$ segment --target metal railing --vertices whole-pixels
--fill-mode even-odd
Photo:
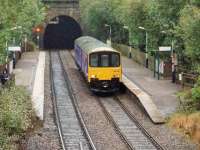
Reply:
[[[177,69],[177,73],[176,77],[177,76],[176,78],[180,80],[179,81],[183,88],[186,87],[194,87],[194,86],[198,79],[199,75],[197,72],[193,72],[189,71],[186,69],[178,66]]]

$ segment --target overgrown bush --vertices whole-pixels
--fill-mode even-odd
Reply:
[[[200,24],[200,0],[103,0],[93,0],[92,4],[89,0],[80,0],[81,19],[84,27],[84,32],[86,29],[88,35],[94,36],[102,40],[109,38],[109,28],[104,25],[107,24],[111,26],[112,32],[112,42],[119,43],[127,44],[128,42],[135,47],[137,47],[144,51],[144,49],[146,42],[146,35],[144,30],[139,29],[140,26],[144,27],[148,33],[148,44],[147,44],[149,52],[153,51],[158,50],[159,46],[170,46],[173,40],[173,48],[174,52],[178,55],[179,61],[182,65],[190,70],[195,70],[199,67],[200,61],[200,32],[199,28]],[[128,30],[124,26],[128,26]]]
[[[198,103],[200,104],[200,76],[195,86],[192,90],[191,93],[192,91],[192,99]]]
[[[190,90],[183,91],[178,93],[178,97],[179,97],[181,103],[180,110],[185,112],[190,113],[196,111],[200,111],[200,76],[197,82],[194,87],[195,88],[188,89]]]
[[[10,86],[4,88],[0,90],[0,149],[7,149],[8,144],[9,146],[11,141],[9,140],[11,136],[20,135],[22,135],[27,129],[31,127],[31,121],[33,114],[33,112],[30,97],[28,93],[25,89],[26,88],[16,86],[12,84],[8,85]]]
[[[9,149],[9,142],[8,135],[7,132],[6,134],[4,130],[0,128],[0,149]]]
[[[174,128],[176,129],[199,144],[200,144],[200,125],[199,127],[200,121],[200,76],[194,88],[189,89],[185,91],[180,92],[178,95],[179,98],[181,103],[179,111],[170,117],[169,121],[169,125]]]

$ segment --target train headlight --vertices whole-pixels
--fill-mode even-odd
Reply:
[[[96,76],[95,75],[91,75],[91,78],[96,78]]]
[[[118,75],[113,75],[113,78],[118,78],[120,76]]]

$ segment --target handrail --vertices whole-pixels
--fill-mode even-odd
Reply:
[[[181,75],[182,73],[182,82],[181,83],[183,88],[185,86],[194,87],[195,84],[198,79],[199,75],[198,74],[186,73],[182,72]]]

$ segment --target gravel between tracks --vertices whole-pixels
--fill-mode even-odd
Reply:
[[[141,104],[140,104],[134,96],[129,93],[129,94],[120,95],[118,96],[121,102],[129,109],[131,113],[135,115],[135,116],[138,120],[149,133],[165,148],[171,150],[193,150],[197,149],[197,147],[196,145],[191,143],[188,139],[186,139],[175,131],[171,129],[166,125],[165,124],[159,125],[157,125],[153,124],[142,108]]]
[[[124,150],[128,149],[126,145],[122,142],[121,138],[117,135],[113,127],[108,121],[103,112],[101,107],[100,107],[96,97],[89,90],[86,84],[86,81],[84,81],[80,73],[77,69],[73,60],[69,52],[67,51],[61,51],[61,55],[62,59],[67,71],[72,84],[73,89],[79,106],[85,122],[92,139],[97,149],[102,150]]]
[[[47,51],[46,53],[45,72],[45,80],[44,85],[45,89],[44,110],[44,119],[43,126],[35,131],[32,135],[29,136],[24,145],[23,149],[30,150],[57,150],[61,149],[60,145],[59,136],[57,131],[57,127],[54,121],[54,112],[51,97],[50,79],[49,68],[49,56]]]

